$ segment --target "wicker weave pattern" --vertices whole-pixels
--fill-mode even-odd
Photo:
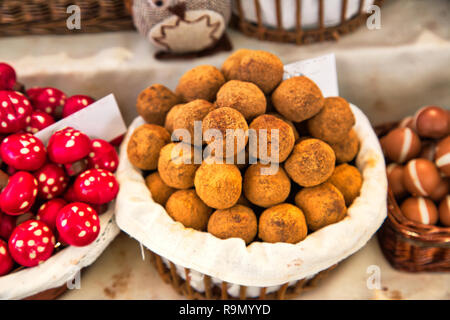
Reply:
[[[160,256],[150,251],[149,251],[152,263],[157,270],[160,276],[166,283],[171,284],[177,293],[185,296],[190,299],[201,300],[205,299],[210,300],[214,299],[221,300],[263,300],[267,299],[274,300],[281,300],[293,298],[305,291],[314,288],[321,279],[327,276],[330,271],[334,269],[337,265],[335,265],[319,273],[311,279],[305,280],[306,279],[299,280],[294,286],[288,286],[288,283],[284,284],[279,290],[266,294],[266,288],[262,288],[259,298],[248,298],[246,295],[247,286],[240,286],[240,297],[236,298],[229,295],[227,291],[227,283],[223,282],[220,288],[213,284],[210,277],[206,275],[204,277],[205,292],[199,292],[189,285],[190,273],[190,269],[185,269],[185,280],[179,276],[176,270],[176,266],[170,262],[170,268],[167,267]]]
[[[389,189],[388,198],[388,217],[378,233],[378,237],[379,243],[384,255],[393,267],[401,270],[413,272],[430,271],[450,271],[450,228],[446,228],[438,226],[419,224],[408,219],[402,214],[398,205],[391,191]],[[382,136],[395,127],[398,123],[390,123],[376,128],[377,136]]]
[[[86,32],[119,31],[133,28],[133,24],[131,18],[123,0],[20,0],[6,0],[0,2],[0,36],[17,36],[27,34],[40,34]],[[68,30],[66,26],[66,19],[70,16],[66,11],[69,5],[78,5],[81,10],[82,30]]]
[[[348,0],[342,0],[340,24],[333,27],[325,27],[324,16],[325,0],[319,0],[319,6],[318,15],[319,27],[316,29],[310,29],[306,30],[302,29],[301,12],[302,4],[302,0],[296,0],[296,5],[295,9],[296,15],[296,26],[295,30],[285,30],[282,26],[282,17],[281,0],[236,0],[238,14],[234,18],[232,25],[243,33],[248,36],[270,41],[294,43],[300,45],[329,40],[338,40],[341,35],[351,32],[361,25],[367,18],[367,14],[363,12],[364,4],[364,0],[360,0],[359,5],[359,14],[350,19],[346,19],[347,7]],[[277,20],[277,28],[270,28],[263,25],[261,6],[259,1],[275,1],[276,14]],[[243,11],[241,1],[254,1],[257,20],[256,24],[245,20],[245,15]],[[374,5],[381,6],[384,0],[375,0]]]

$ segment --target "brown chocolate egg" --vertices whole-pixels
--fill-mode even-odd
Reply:
[[[400,209],[404,216],[411,220],[422,224],[433,225],[437,223],[438,219],[438,212],[436,207],[434,203],[430,200],[426,198],[420,197],[413,197],[405,200],[402,204]]]
[[[406,189],[414,196],[422,196],[426,197],[430,195],[441,182],[441,178],[439,173],[434,163],[428,160],[418,158],[420,159],[414,159],[409,161],[405,167],[403,177],[403,183]]]
[[[449,133],[448,130],[449,128],[447,111],[445,109],[435,106],[427,106],[422,108],[417,111],[414,117],[414,121],[416,130],[420,137],[424,137],[438,139],[443,137]]]
[[[432,192],[429,197],[434,201],[438,202],[444,198],[449,192],[449,181],[446,179],[441,179],[441,181],[438,185]]]
[[[415,132],[409,128],[396,128],[388,133],[387,135],[381,138],[380,142],[387,158],[392,161],[399,163],[403,163],[417,156],[421,149],[421,142],[419,138]]]
[[[450,195],[448,195],[440,202],[439,209],[439,219],[441,224],[447,227],[450,227]]]
[[[391,163],[393,164],[388,165],[386,171],[387,171],[387,175],[389,186],[392,191],[394,195],[397,199],[401,198],[407,194],[407,192],[403,184],[403,177],[404,167],[395,163]]]
[[[406,117],[400,122],[398,126],[399,128],[403,128],[407,127],[415,131],[414,122],[414,117],[410,116],[409,116],[407,117]]]
[[[435,161],[436,165],[438,168],[445,176],[450,177],[450,136],[447,136],[447,137],[443,139],[437,144],[435,156]]]

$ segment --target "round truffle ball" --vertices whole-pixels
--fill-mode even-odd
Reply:
[[[227,76],[227,80],[240,80],[255,83],[265,94],[269,94],[282,81],[284,70],[283,64],[279,58],[273,54],[265,51],[257,50],[244,50],[238,52],[230,57],[224,64],[222,68]]]
[[[436,165],[439,169],[445,176],[450,177],[450,136],[447,136],[447,137],[443,139],[437,144],[436,148],[435,159],[435,163]]]
[[[221,70],[223,74],[227,80],[238,79],[239,76],[240,62],[243,57],[251,52],[253,50],[247,49],[240,49],[238,50],[237,50],[228,57],[224,62],[222,66]]]
[[[346,164],[341,164],[335,168],[333,174],[328,181],[332,184],[341,192],[344,197],[346,206],[350,206],[357,197],[359,196],[362,185],[362,177],[359,171],[356,167]]]
[[[386,157],[393,162],[402,163],[414,158],[420,153],[421,147],[421,142],[418,136],[414,131],[407,127],[397,128],[391,131],[385,136],[380,139],[380,142]]]
[[[152,124],[143,124],[135,130],[130,138],[127,148],[128,157],[131,163],[138,168],[144,170],[154,170],[157,168],[159,153],[164,146],[170,142],[170,134],[166,129],[160,126]]]
[[[443,226],[450,227],[450,195],[447,195],[446,197],[441,200],[439,207],[439,220]]]
[[[155,84],[150,86],[141,92],[138,97],[136,105],[138,114],[148,123],[160,125],[164,125],[165,118],[167,113],[172,107],[180,102],[179,97],[168,88],[160,84]]]
[[[435,106],[428,106],[422,108],[417,111],[414,117],[414,125],[418,134],[422,137],[438,139],[443,137],[449,134],[449,126],[447,112],[445,109]]]
[[[335,168],[335,154],[331,147],[323,141],[316,139],[306,139],[299,142],[295,145],[292,153],[286,161],[285,164],[285,169],[290,178],[294,180],[298,185],[305,187],[309,187],[321,184],[331,177]]]
[[[352,128],[344,139],[338,142],[329,144],[335,153],[337,162],[340,163],[351,162],[356,156],[359,150],[359,140],[355,131]]]
[[[151,193],[152,199],[156,202],[164,207],[169,197],[177,190],[170,187],[164,183],[160,176],[158,172],[154,172],[146,177],[145,182],[147,186]]]
[[[215,109],[213,104],[205,100],[197,99],[182,105],[178,106],[173,115],[169,113],[169,117],[170,115],[168,126],[171,122],[171,127],[173,131],[181,129],[186,130],[189,135],[188,137],[184,137],[180,135],[176,134],[179,140],[187,143],[194,144],[197,146],[201,146],[203,141],[202,136],[201,127],[202,123],[198,123],[199,127],[195,132],[195,121],[201,122],[205,117],[209,113]],[[194,137],[197,132],[198,136]],[[174,117],[172,120],[172,116]]]
[[[244,240],[246,244],[249,244],[255,237],[257,233],[257,219],[255,213],[250,208],[238,204],[228,209],[216,210],[210,217],[208,224],[207,231],[213,235],[221,239],[236,238],[240,238]]]
[[[430,195],[437,187],[441,183],[441,178],[437,169],[433,162],[428,160],[418,158],[420,159],[414,159],[409,161],[405,167],[403,177],[403,183],[406,189],[414,196],[419,196],[426,197]]]
[[[215,100],[216,95],[221,86],[225,83],[225,79],[222,73],[216,67],[209,65],[200,65],[188,71],[180,78],[175,91],[185,102],[188,102],[197,99],[203,99],[211,102]]]
[[[348,102],[344,99],[340,97],[330,97],[324,99],[324,103],[323,107],[319,113],[310,119],[308,121],[308,127],[310,134],[314,137],[330,143],[336,143],[345,139],[355,123],[355,118]]]
[[[215,155],[217,150],[222,149],[222,156],[225,158],[229,158],[245,149],[248,139],[247,133],[248,129],[247,123],[243,115],[235,109],[227,107],[223,107],[214,110],[207,114],[202,123],[202,129],[205,140],[208,145],[212,144],[211,147],[211,154]],[[215,131],[220,132],[220,136],[215,136]],[[229,141],[228,147],[227,145],[227,141]]]
[[[420,197],[412,197],[405,200],[402,204],[400,208],[404,216],[411,220],[422,224],[433,225],[437,223],[438,219],[438,212],[436,207],[434,203],[430,200],[426,198]]]
[[[317,85],[310,79],[304,76],[298,76],[285,80],[276,88],[271,97],[273,105],[279,113],[287,119],[296,122],[301,122],[314,116],[320,112],[324,105],[324,99],[321,91]]]
[[[211,163],[204,161],[195,174],[195,178],[194,182],[196,191],[200,198],[209,206],[216,209],[225,209],[234,206],[237,202],[241,194],[242,188],[242,177],[240,171],[235,165],[227,164]]]
[[[395,163],[392,163],[387,166],[386,170],[389,187],[393,193],[393,194],[397,200],[403,197],[407,194],[407,190],[404,186],[403,181],[404,167],[400,165]]]
[[[273,167],[270,165],[265,165],[258,163],[250,166],[247,170],[244,176],[244,182],[243,187],[245,196],[249,201],[258,206],[266,208],[279,204],[285,201],[289,195],[291,188],[290,180],[285,172],[282,168],[277,166]]]
[[[290,154],[295,144],[295,136],[291,126],[287,123],[276,116],[265,114],[258,117],[252,121],[249,127],[252,130],[250,134],[255,134],[256,140],[256,148],[250,148],[250,154],[253,158],[257,158],[263,160],[268,160],[271,162],[284,162]],[[277,131],[273,131],[279,135],[273,135],[272,129]],[[261,149],[261,144],[266,147]]]
[[[161,149],[158,161],[158,171],[162,180],[170,187],[178,189],[187,189],[193,187],[195,174],[199,166],[200,165],[194,162],[195,152],[201,152],[201,149],[197,149],[185,143],[170,143]]]
[[[271,243],[283,242],[295,244],[306,238],[308,230],[304,214],[301,209],[291,204],[283,203],[267,209],[261,214],[259,222],[259,238],[266,242]]]
[[[180,222],[187,228],[191,228],[200,231],[205,231],[207,227],[208,221],[212,211],[196,194],[195,190],[191,189],[189,190],[181,190],[177,191],[170,196],[166,204],[166,211],[173,220]]]
[[[295,197],[295,202],[297,206],[303,210],[309,230],[314,231],[318,230],[326,226],[340,221],[345,217],[347,210],[344,198],[341,192],[334,186],[330,183],[326,182],[318,186],[306,188],[302,189]]]
[[[294,123],[291,121],[287,119],[278,113],[276,112],[269,112],[271,113],[267,113],[280,119],[287,123],[292,129],[294,133],[294,136],[296,142],[300,137],[300,135]]]
[[[174,123],[177,118],[178,118],[180,113],[182,109],[184,104],[177,104],[170,109],[166,116],[164,127],[170,132],[168,133],[172,133],[174,129]]]
[[[217,98],[216,103],[217,107],[229,107],[237,110],[244,116],[246,120],[250,120],[266,112],[266,99],[264,94],[254,83],[236,80],[231,80],[224,84],[217,93]]]

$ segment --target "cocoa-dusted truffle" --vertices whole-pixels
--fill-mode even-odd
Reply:
[[[214,143],[215,149],[222,147],[224,157],[228,158],[242,151],[245,147],[248,141],[247,130],[248,132],[248,125],[243,115],[235,109],[227,107],[222,107],[212,111],[203,119],[202,130],[207,144]],[[208,137],[208,129],[210,133],[214,130],[220,131],[222,138],[217,139],[214,137]],[[234,141],[233,154],[227,147],[226,143],[227,139],[230,141]]]
[[[174,123],[177,118],[178,118],[180,110],[182,110],[184,104],[177,104],[170,109],[166,116],[164,127],[170,132],[168,133],[172,133],[174,129]]]
[[[283,64],[279,58],[271,53],[259,50],[248,50],[244,49],[238,51],[227,59],[223,64],[222,68],[228,80],[238,80],[251,82],[257,85],[265,94],[269,94],[281,81],[283,76],[284,68]]]
[[[356,156],[359,150],[359,140],[355,131],[352,129],[343,140],[335,143],[329,143],[329,144],[335,153],[336,159],[339,163],[351,162]]]
[[[257,219],[255,213],[250,208],[238,204],[228,209],[216,210],[210,217],[208,224],[207,231],[213,235],[221,239],[236,238],[240,238],[244,240],[246,244],[249,244],[255,237],[257,233]]]
[[[251,52],[253,50],[247,49],[239,49],[230,55],[224,62],[222,66],[221,70],[223,74],[227,80],[238,79],[239,79],[239,76],[240,62],[243,57]]]
[[[160,84],[153,84],[141,92],[138,97],[136,106],[138,114],[148,123],[160,125],[164,125],[165,118],[167,113],[172,107],[180,102],[180,98],[168,88]]]
[[[291,204],[283,203],[285,204],[280,204],[265,210],[260,216],[259,225],[259,231],[258,235],[263,241],[271,243],[282,242],[290,243],[294,244],[299,242],[304,239],[307,235],[308,230],[304,214],[301,209]]]
[[[216,67],[209,65],[200,65],[188,71],[180,78],[175,92],[186,102],[188,102],[197,99],[203,99],[211,102],[215,100],[216,95],[221,86],[225,83],[225,79],[222,73]]]
[[[308,127],[310,134],[314,137],[330,143],[335,143],[344,140],[355,123],[355,118],[348,102],[344,99],[340,97],[328,97],[330,98],[325,98],[322,110],[312,118],[308,120]]]
[[[143,124],[135,130],[130,138],[127,148],[128,157],[131,163],[138,168],[144,170],[155,170],[157,167],[158,159],[161,148],[170,142],[170,134],[166,129],[160,126],[152,124]]]
[[[297,206],[303,210],[309,230],[315,231],[326,226],[337,222],[343,219],[347,211],[344,198],[341,192],[334,186],[330,183],[326,182],[318,186],[306,188],[302,189],[295,197],[295,202]]]
[[[225,209],[234,206],[237,202],[241,194],[242,188],[242,177],[240,171],[235,165],[227,164],[221,164],[212,162],[204,161],[195,174],[195,178],[194,182],[196,191],[200,198],[210,207],[218,209]]]
[[[205,100],[197,99],[185,104],[184,104],[177,108],[174,112],[174,119],[172,119],[172,114],[169,114],[170,118],[169,117],[173,131],[179,129],[186,129],[190,135],[191,141],[184,141],[182,137],[180,137],[180,141],[188,143],[194,144],[194,121],[202,121],[208,113],[215,109],[213,104]],[[202,141],[201,132],[198,132],[199,136],[197,145],[201,145]]]
[[[294,136],[296,142],[300,137],[300,135],[294,123],[291,121],[287,119],[278,113],[276,112],[269,112],[271,113],[266,113],[268,114],[276,117],[282,120],[288,124],[292,129],[294,133]]]
[[[291,154],[285,163],[285,168],[290,178],[292,179],[301,186],[308,187],[314,186],[326,181],[332,174],[335,168],[335,154],[331,147],[323,141],[316,139],[305,139],[296,144]]]
[[[193,147],[187,144],[181,143],[170,143],[161,149],[158,164],[158,171],[162,180],[170,187],[178,189],[187,189],[194,186],[194,177],[199,165],[194,163],[194,156],[196,151],[201,152],[201,149],[197,150]]]
[[[257,138],[256,148],[250,148],[250,156],[263,160],[269,160],[272,162],[281,162],[285,161],[293,149],[295,142],[295,136],[291,126],[280,118],[272,115],[265,114],[258,117],[252,121],[249,128],[253,130]],[[266,146],[265,150],[260,150],[260,139],[265,139],[264,135],[267,135],[267,143],[262,144]],[[277,142],[276,137],[272,135],[272,130],[278,130],[278,149],[276,146]],[[275,154],[272,154],[272,148],[274,148]],[[274,159],[278,158],[277,161]]]
[[[281,203],[285,201],[289,195],[291,188],[290,180],[284,170],[280,167],[273,168],[269,165],[265,165],[258,163],[250,166],[247,170],[244,176],[244,182],[243,187],[245,196],[249,201],[258,206],[267,208]]]
[[[170,187],[164,183],[160,176],[158,172],[154,172],[146,177],[145,181],[148,189],[150,190],[152,198],[155,202],[165,206],[168,199],[176,190],[176,189]]]
[[[188,190],[180,190],[172,194],[169,198],[166,204],[166,210],[170,217],[174,220],[182,223],[186,228],[190,228],[201,231],[206,230],[209,218],[212,211],[197,195],[194,189],[190,189]]]
[[[301,122],[314,116],[322,110],[324,103],[324,99],[321,91],[317,85],[310,79],[304,76],[298,76],[283,81],[275,90],[272,95],[272,101],[274,106],[279,113],[289,120],[296,122]]]
[[[216,103],[217,107],[228,107],[236,109],[244,116],[246,120],[250,120],[266,112],[266,99],[264,94],[254,83],[236,80],[231,80],[224,84],[217,93],[217,98]]]
[[[361,175],[359,171],[356,167],[346,164],[341,164],[335,168],[333,174],[328,181],[332,184],[341,192],[344,197],[346,205],[349,206],[353,203],[354,199],[359,196],[362,185],[362,179]]]

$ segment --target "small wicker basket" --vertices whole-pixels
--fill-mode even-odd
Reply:
[[[393,193],[389,189],[388,196],[388,217],[381,228],[378,233],[378,240],[383,253],[386,258],[394,268],[405,271],[414,272],[435,272],[450,271],[450,228],[417,223],[406,218],[401,212]],[[378,136],[382,136],[395,127],[398,123],[394,123],[380,126],[376,129]]]
[[[0,36],[18,36],[30,34],[64,34],[102,32],[127,30],[134,29],[133,23],[130,15],[123,0],[6,0],[0,2]],[[67,12],[67,7],[71,5],[76,5],[80,7],[81,11],[81,29],[68,30],[66,22],[70,15]]]
[[[235,0],[235,14],[232,22],[232,26],[238,29],[247,36],[269,41],[293,43],[300,45],[329,40],[338,40],[341,35],[351,32],[364,23],[368,16],[364,11],[365,0],[359,0],[358,9],[356,14],[348,18],[348,0],[342,0],[342,5],[340,11],[340,21],[337,25],[331,26],[326,26],[325,19],[325,14],[326,0],[316,0],[318,3],[318,27],[306,28],[302,25],[302,0],[295,0],[295,8],[291,8],[295,11],[295,27],[291,29],[286,29],[283,25],[283,17],[282,0],[243,0],[246,1],[254,1],[254,13],[244,12],[242,0]],[[264,14],[261,1],[274,2],[276,21],[276,27],[271,27],[264,24],[263,19]],[[384,0],[374,0],[373,5],[381,6]],[[256,16],[256,21],[254,22],[247,19],[248,14]]]
[[[293,298],[306,291],[315,287],[320,280],[327,276],[330,271],[334,269],[337,265],[331,267],[322,271],[310,279],[303,279],[299,280],[293,285],[286,283],[274,292],[266,293],[266,288],[261,288],[260,295],[256,298],[251,298],[247,297],[247,286],[239,286],[239,298],[230,296],[227,291],[227,282],[222,282],[220,286],[213,284],[211,277],[204,275],[203,280],[205,289],[203,293],[194,289],[190,284],[190,276],[191,270],[185,267],[185,279],[179,276],[175,265],[171,261],[168,268],[160,256],[148,250],[150,254],[150,260],[165,283],[170,284],[178,294],[183,295],[189,299],[198,300],[250,300],[281,300]]]

